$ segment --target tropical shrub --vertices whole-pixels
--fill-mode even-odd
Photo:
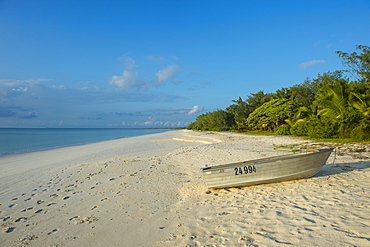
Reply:
[[[307,121],[307,136],[311,138],[321,138],[319,139],[332,138],[337,137],[337,126],[335,123],[334,124],[330,118],[322,117],[320,118],[312,118]]]
[[[297,121],[290,129],[291,134],[295,136],[307,136],[308,134],[308,121],[303,119],[301,119]]]
[[[355,141],[369,141],[370,139],[370,122],[367,118],[366,120],[364,119],[360,124],[360,125],[354,128],[351,133],[351,138]]]
[[[253,129],[268,130],[274,130],[278,126],[285,124],[285,120],[292,117],[297,109],[296,105],[293,101],[286,99],[273,99],[268,102],[264,104],[251,113],[247,119],[247,123],[249,128]]]
[[[198,116],[195,122],[191,123],[188,127],[188,129],[200,130],[209,131],[207,130],[219,131],[223,131],[227,130],[234,129],[236,124],[235,123],[234,115],[230,113],[223,110],[216,110],[218,111],[211,112]]]
[[[275,133],[279,135],[289,135],[291,134],[289,125],[283,125],[276,127],[274,130]]]

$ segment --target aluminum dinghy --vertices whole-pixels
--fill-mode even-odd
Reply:
[[[266,158],[247,161],[202,168],[204,178],[208,188],[217,188],[236,187],[254,185],[258,184],[278,182],[306,178],[314,176],[325,164],[334,148],[327,148],[329,149],[308,150],[304,153],[293,154],[277,156]]]

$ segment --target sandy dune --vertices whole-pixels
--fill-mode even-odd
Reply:
[[[310,141],[288,137],[253,136],[230,133],[203,133],[181,130],[157,134],[26,154],[0,157],[0,246],[289,246],[370,246],[370,240],[370,182],[370,161],[364,158],[356,158],[347,153],[330,157],[326,166],[313,178],[259,186],[214,190],[209,191],[204,184],[200,168],[206,166],[290,153],[289,145],[307,145]]]

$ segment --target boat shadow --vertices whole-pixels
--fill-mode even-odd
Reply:
[[[369,168],[370,168],[370,161],[359,161],[361,162],[341,163],[327,164],[315,175],[312,177],[325,177],[338,174],[350,172],[357,170],[363,170]]]

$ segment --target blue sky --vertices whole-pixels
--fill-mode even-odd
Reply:
[[[0,0],[0,127],[172,127],[185,126],[194,121],[198,115],[219,109],[224,109],[240,96],[244,99],[249,95],[258,91],[273,92],[279,89],[301,83],[307,78],[316,78],[318,74],[343,68],[335,51],[354,52],[356,45],[370,45],[370,0],[285,1],[243,0],[222,1],[182,0],[89,1],[65,0]]]

